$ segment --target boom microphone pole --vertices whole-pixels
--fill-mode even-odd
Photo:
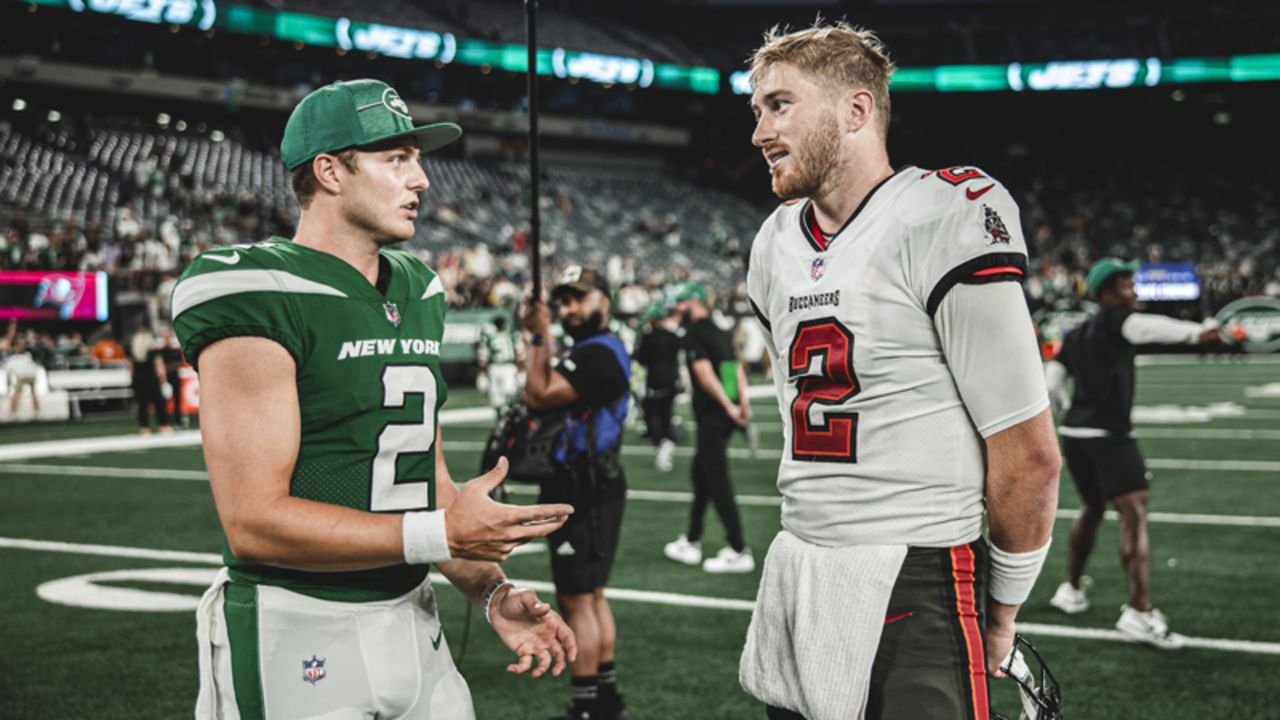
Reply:
[[[530,184],[530,225],[529,242],[530,264],[533,285],[532,296],[537,302],[542,296],[540,238],[540,174],[538,128],[539,109],[537,87],[537,37],[536,24],[537,0],[525,0],[527,45],[527,88],[529,116],[529,162]]]

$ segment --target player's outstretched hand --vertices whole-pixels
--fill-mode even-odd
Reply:
[[[532,678],[542,677],[549,669],[553,676],[560,676],[567,663],[576,659],[577,651],[575,635],[561,617],[546,603],[539,600],[533,590],[512,588],[499,598],[495,598],[490,614],[492,625],[499,637],[519,658],[507,666],[508,673],[521,674],[532,669]]]
[[[446,509],[446,530],[450,552],[454,558],[499,562],[504,561],[515,548],[533,538],[547,535],[562,526],[575,509],[568,504],[550,504],[523,506],[498,503],[489,496],[505,477],[509,467],[505,456],[487,473],[469,481],[462,487],[452,505]]]

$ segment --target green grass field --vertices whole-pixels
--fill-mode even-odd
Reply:
[[[1048,599],[1064,573],[1068,519],[1060,519],[1046,571],[1020,618],[1060,680],[1068,718],[1277,718],[1271,690],[1280,690],[1280,571],[1274,553],[1280,540],[1280,396],[1254,389],[1280,382],[1280,364],[1190,364],[1141,367],[1138,404],[1217,408],[1191,422],[1140,424],[1138,438],[1153,470],[1154,596],[1176,630],[1198,641],[1178,652],[1162,652],[1117,641],[1109,631],[1127,594],[1116,556],[1116,522],[1106,522],[1089,573],[1096,579],[1090,612],[1069,618],[1049,608]],[[207,554],[219,552],[220,533],[198,446],[128,449],[122,442],[133,437],[129,418],[119,416],[71,425],[0,427],[0,577],[0,718],[190,718],[197,684],[193,613],[90,609],[46,602],[36,588],[49,581],[103,571],[172,568],[213,569],[203,556],[126,556],[119,547]],[[618,667],[621,687],[637,720],[700,718],[764,718],[764,711],[737,686],[737,661],[750,612],[619,597],[613,603],[619,627]],[[741,601],[752,601],[759,575],[716,577],[666,561],[660,549],[686,525],[687,501],[633,498],[629,503],[612,587]],[[567,703],[568,678],[534,680],[506,675],[507,653],[473,612],[463,671],[472,686],[480,718],[545,718]],[[772,400],[755,404],[764,453],[753,459],[739,446],[730,463],[750,544],[760,558],[779,526],[774,481],[780,429]],[[655,472],[648,447],[632,433],[625,458],[632,490],[687,491],[691,450],[685,445],[671,474]],[[445,425],[446,451],[455,478],[474,475],[484,425]],[[458,593],[438,585],[447,636],[457,658],[468,616]],[[549,580],[546,551],[513,557],[505,567],[511,577],[533,581]],[[100,584],[196,597],[202,586],[127,579]],[[87,437],[121,437],[99,452],[86,452],[73,442]],[[996,682],[996,708],[1015,710],[1011,689]],[[475,392],[453,391],[447,410],[478,402]],[[61,441],[41,454],[13,452],[21,443]],[[1069,478],[1063,477],[1061,508],[1079,507]],[[714,548],[722,533],[711,512],[705,544]]]

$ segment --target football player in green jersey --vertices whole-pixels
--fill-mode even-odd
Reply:
[[[201,381],[201,423],[208,471],[225,536],[225,568],[203,599],[197,614],[201,673],[197,718],[391,718],[443,720],[475,718],[470,694],[445,645],[427,570],[431,562],[483,612],[502,641],[519,656],[508,671],[557,674],[577,655],[573,632],[547,604],[507,581],[497,564],[523,543],[561,527],[574,508],[561,504],[520,507],[495,503],[488,494],[505,476],[506,463],[458,488],[449,477],[437,413],[447,394],[438,359],[446,312],[442,282],[421,260],[387,246],[413,237],[421,194],[428,186],[420,155],[457,139],[461,129],[449,123],[416,127],[395,90],[376,80],[359,80],[332,84],[303,98],[289,119],[280,148],[303,213],[294,239],[214,249],[193,260],[173,294],[174,326]]]

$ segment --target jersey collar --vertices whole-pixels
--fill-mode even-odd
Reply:
[[[911,166],[905,166],[882,180],[871,189],[852,213],[835,233],[827,235],[822,231],[817,222],[812,200],[807,200],[804,205],[800,214],[801,233],[816,252],[823,252],[829,249],[830,245],[859,215],[879,190]]]

